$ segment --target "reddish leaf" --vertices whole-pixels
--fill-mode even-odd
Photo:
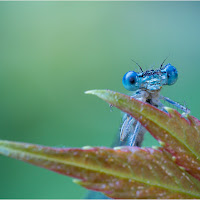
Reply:
[[[200,121],[194,117],[188,115],[188,121],[183,117],[175,110],[168,108],[168,114],[154,107],[149,104],[139,101],[129,96],[125,95],[115,92],[107,90],[94,90],[90,91],[87,91],[88,94],[93,94],[101,98],[111,104],[115,106],[125,112],[131,115],[135,118],[140,121],[143,126],[158,140],[160,141],[163,148],[172,154],[176,159],[176,163],[183,167],[192,175],[200,180]]]
[[[200,198],[200,186],[199,181],[180,169],[173,161],[168,153],[148,148],[149,149],[142,149],[135,147],[128,147],[120,149],[99,148],[81,149],[69,149],[53,148],[30,144],[5,141],[0,141],[0,153],[4,155],[8,156],[34,164],[65,175],[72,176],[82,180],[76,182],[89,189],[100,191],[113,198]]]

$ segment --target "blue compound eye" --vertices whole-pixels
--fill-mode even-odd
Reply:
[[[178,72],[176,68],[170,64],[167,64],[164,69],[165,72],[166,70],[167,74],[167,85],[171,85],[175,83],[177,81],[178,77]]]
[[[133,91],[138,89],[138,87],[136,85],[138,77],[137,73],[133,71],[128,71],[130,72],[127,72],[124,76],[122,80],[123,85],[125,88],[126,89],[130,91]]]

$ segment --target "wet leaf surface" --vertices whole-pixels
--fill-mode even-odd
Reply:
[[[200,180],[200,121],[192,116],[188,116],[187,119],[183,117],[175,110],[168,108],[168,113],[163,112],[155,107],[154,107],[149,104],[141,102],[129,96],[108,90],[92,90],[85,93],[92,94],[97,96],[116,107],[129,114],[141,122],[142,125],[160,142],[164,149],[172,154],[176,159],[176,163],[181,166],[185,168],[186,171],[195,177]]]
[[[200,198],[200,186],[199,181],[177,166],[169,153],[161,150],[157,150],[149,148],[143,149],[136,147],[126,147],[118,149],[113,149],[102,147],[80,149],[78,148],[53,148],[30,144],[5,141],[0,141],[0,153],[3,155],[18,159],[59,173],[77,178],[75,182],[89,189],[100,191],[113,198]]]

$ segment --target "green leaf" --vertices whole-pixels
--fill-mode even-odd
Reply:
[[[192,116],[188,116],[187,119],[183,117],[175,110],[168,108],[168,114],[147,103],[142,102],[135,99],[129,96],[108,90],[93,90],[85,92],[88,94],[93,94],[97,96],[116,107],[129,114],[141,122],[142,125],[160,142],[164,149],[172,154],[176,159],[176,163],[184,168],[188,172],[195,177],[200,180],[200,121]]]
[[[198,180],[194,178],[186,172],[180,169],[174,162],[169,154],[169,153],[149,148],[143,149],[136,147],[126,147],[118,149],[112,149],[103,147],[79,149],[77,148],[53,148],[30,144],[5,141],[0,141],[0,153],[4,155],[12,157],[65,175],[72,176],[81,180],[75,180],[75,182],[89,189],[100,191],[113,198],[200,198],[200,185]]]

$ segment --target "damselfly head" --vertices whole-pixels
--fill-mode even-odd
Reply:
[[[126,90],[133,91],[140,89],[142,89],[150,91],[154,91],[159,90],[161,89],[163,85],[171,85],[175,83],[177,81],[178,77],[178,72],[176,68],[170,64],[168,64],[163,67],[161,65],[161,68],[156,70],[148,70],[144,72],[139,73],[132,71],[127,72],[124,76],[122,80],[122,82]]]

